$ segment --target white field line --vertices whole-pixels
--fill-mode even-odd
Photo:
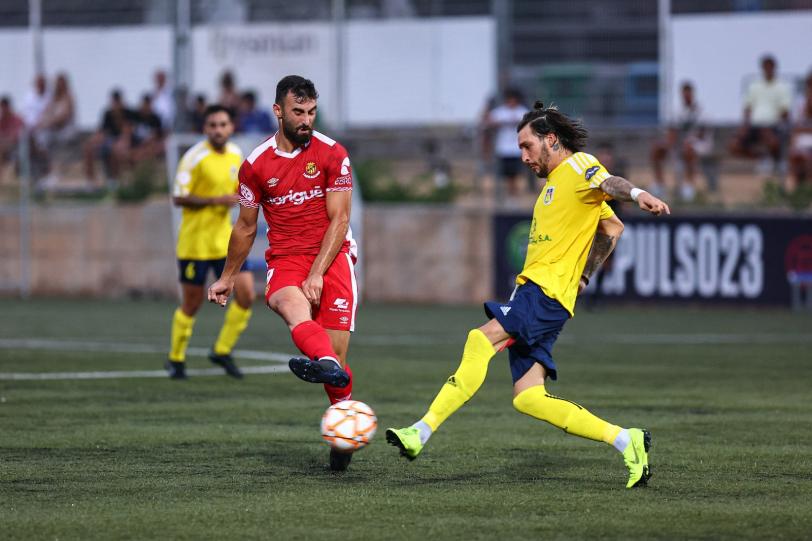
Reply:
[[[600,335],[596,334],[568,334],[565,330],[556,342],[568,344],[587,343],[596,344],[645,345],[680,345],[773,344],[812,344],[812,334],[791,334],[769,333],[739,334],[699,333],[647,334],[643,331],[639,334]],[[380,346],[424,346],[457,344],[462,345],[465,337],[460,333],[459,336],[415,335],[363,335],[351,338],[354,345]]]
[[[105,379],[148,378],[168,378],[166,370],[129,370],[126,371],[65,372],[39,373],[0,373],[0,380],[20,381],[25,380],[82,380]],[[287,365],[263,366],[241,367],[241,371],[246,374],[265,374],[285,372],[289,371]],[[186,373],[190,376],[224,376],[224,371],[219,368],[207,368],[205,369],[187,369]]]

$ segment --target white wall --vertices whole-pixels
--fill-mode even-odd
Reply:
[[[724,124],[738,123],[742,119],[743,95],[747,82],[760,74],[759,59],[766,53],[772,53],[777,59],[779,76],[788,79],[805,76],[812,68],[812,11],[697,15],[681,15],[672,17],[673,55],[671,105],[674,112],[679,104],[678,85],[685,80],[693,81],[697,92],[697,98],[710,120]]]
[[[496,84],[495,23],[488,18],[453,18],[439,19],[349,22],[345,34],[344,113],[349,126],[381,125],[471,123]],[[294,23],[196,27],[193,31],[193,92],[203,92],[211,99],[217,99],[219,75],[226,69],[234,71],[239,89],[253,88],[260,93],[260,103],[268,108],[273,101],[276,82],[284,75],[296,73],[312,78],[321,94],[320,109],[327,124],[334,120],[338,106],[335,84],[337,71],[334,29],[329,23]],[[67,71],[77,101],[78,123],[84,129],[96,127],[113,87],[121,88],[132,106],[152,85],[154,71],[172,67],[172,30],[165,26],[143,26],[139,27],[45,29],[43,35],[45,70],[50,79],[58,71]],[[10,94],[18,107],[29,90],[34,73],[30,33],[13,30],[0,33],[0,50],[15,52],[0,56],[0,94]]]

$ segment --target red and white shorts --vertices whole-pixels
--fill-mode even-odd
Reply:
[[[319,305],[313,307],[313,319],[325,329],[354,331],[358,292],[354,269],[354,262],[349,254],[339,252],[323,277],[323,287]],[[315,255],[282,255],[270,257],[267,262],[267,274],[265,294],[266,304],[272,294],[283,287],[292,286],[300,288],[310,271]]]

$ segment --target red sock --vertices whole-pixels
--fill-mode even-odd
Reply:
[[[346,387],[341,388],[326,384],[324,384],[324,388],[332,405],[344,400],[350,400],[352,396],[353,376],[352,372],[348,364],[345,364],[343,368],[346,371],[350,378],[349,383]]]
[[[292,329],[291,334],[294,343],[303,354],[310,359],[317,358],[330,357],[337,360],[338,356],[333,349],[331,343],[329,336],[323,328],[314,321],[310,320],[301,323]]]

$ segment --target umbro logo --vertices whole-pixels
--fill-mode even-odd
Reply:
[[[511,307],[509,306],[501,306],[500,309],[503,314],[504,315],[506,316],[511,309]]]
[[[274,177],[269,179],[266,182],[268,187],[270,188],[274,187],[280,182],[279,178]]]

